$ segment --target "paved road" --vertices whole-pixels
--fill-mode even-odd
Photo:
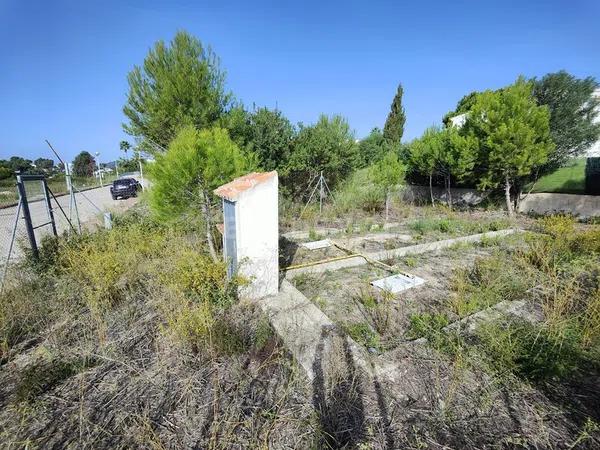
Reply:
[[[77,206],[82,227],[89,228],[103,223],[102,213],[106,211],[116,212],[125,210],[137,203],[138,198],[132,198],[125,200],[112,200],[109,186],[88,190],[81,193],[76,193]],[[0,209],[0,266],[4,265],[8,252],[17,206]],[[48,222],[48,214],[45,201],[36,201],[29,204],[33,225],[37,226]],[[13,248],[13,258],[22,256],[22,245],[29,247],[22,211],[18,226],[17,237],[18,241]],[[62,233],[70,228],[68,222],[54,200],[50,199],[58,233]],[[70,198],[67,194],[56,198],[67,216],[69,215],[69,208]],[[34,230],[39,244],[40,238],[45,234],[51,233],[51,226],[47,225]],[[76,221],[74,211],[72,217],[72,223],[76,228]]]

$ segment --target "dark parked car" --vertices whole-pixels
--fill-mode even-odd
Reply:
[[[115,200],[120,197],[124,199],[137,196],[137,192],[141,187],[140,183],[136,180],[132,178],[122,178],[114,181],[110,189],[111,195],[114,201]]]

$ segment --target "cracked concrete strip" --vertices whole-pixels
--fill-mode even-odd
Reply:
[[[312,382],[319,376],[318,370],[322,374],[324,361],[322,359],[324,352],[324,347],[329,347],[332,343],[331,339],[337,336],[345,340],[355,366],[367,377],[368,382],[378,381],[395,382],[408,370],[404,367],[406,362],[395,362],[382,365],[382,361],[370,355],[350,337],[341,332],[331,320],[288,281],[283,280],[279,294],[261,299],[256,301],[268,317],[273,327],[299,365],[303,368],[308,378]],[[403,392],[389,393],[399,402],[407,402],[410,397]]]
[[[279,294],[258,300],[258,304],[268,317],[273,327],[295,359],[305,371],[311,381],[314,377],[313,369],[317,353],[317,349],[323,338],[323,334],[336,332],[337,327],[319,308],[312,303],[288,281],[283,280]],[[371,372],[370,366],[365,357],[365,353],[351,338],[347,337],[350,349],[356,364],[367,373]]]

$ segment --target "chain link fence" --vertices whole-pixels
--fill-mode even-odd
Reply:
[[[59,235],[64,233],[81,232],[83,223],[99,225],[104,225],[106,212],[112,205],[112,200],[108,186],[90,189],[85,191],[74,186],[71,194],[69,187],[62,188],[56,195],[52,190],[55,185],[50,188],[44,176],[38,175],[22,175],[15,178],[11,185],[5,182],[0,189],[0,281],[3,285],[11,262],[18,261],[30,252],[35,256],[45,236]]]
[[[11,184],[6,183],[0,187],[0,266],[4,266],[6,262],[8,255],[11,250],[13,255],[17,253],[22,254],[24,248],[27,248],[27,232],[22,217],[21,207],[19,209],[19,196],[16,181],[13,179]]]
[[[0,186],[0,278],[7,260],[17,261],[23,258],[32,248],[34,242],[39,246],[46,235],[80,232],[84,228],[99,226],[110,226],[110,217],[107,212],[113,208],[122,209],[120,201],[113,200],[110,191],[110,183],[105,182],[104,186],[87,188],[83,186],[75,178],[72,193],[65,179],[62,184],[54,180],[47,180],[41,175],[21,175],[23,195],[27,200],[27,208],[20,200],[17,178],[6,180]],[[125,174],[141,181],[139,173]],[[28,234],[28,222],[30,222],[34,241]]]

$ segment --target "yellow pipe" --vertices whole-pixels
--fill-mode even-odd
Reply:
[[[379,261],[374,260],[366,255],[359,253],[354,253],[350,250],[341,246],[335,242],[331,241],[334,246],[343,251],[348,253],[347,255],[328,259],[305,263],[288,266],[280,270],[291,270],[303,268],[310,267],[336,261],[348,259],[358,257],[365,259],[369,263],[374,265],[378,265],[382,266],[386,270],[393,272],[397,271],[393,267]],[[406,274],[404,274],[411,277],[413,276]]]
[[[380,265],[385,269],[391,272],[399,273],[410,278],[414,278],[414,276],[408,273],[400,271],[395,268],[380,261],[375,260],[371,258],[364,254],[358,253],[354,253],[353,256],[358,256],[363,258],[371,264],[376,265]],[[342,246],[335,242],[331,241],[334,246],[345,252],[352,253],[352,251]]]
[[[361,255],[347,255],[343,256],[316,261],[288,266],[280,270],[290,270],[308,267],[327,263],[342,260],[349,259],[354,257],[358,257]]]
[[[354,256],[362,257],[364,259],[370,264],[382,266],[385,269],[392,272],[396,270],[393,267],[386,264],[382,262],[375,260],[374,260],[366,255],[361,253],[353,253],[352,250],[346,248],[342,246],[335,242],[331,241],[334,246],[341,250]]]

